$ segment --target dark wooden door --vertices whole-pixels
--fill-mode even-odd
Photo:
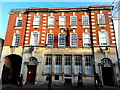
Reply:
[[[102,67],[102,69],[103,81],[104,85],[108,86],[112,86],[114,81],[113,77],[114,79],[113,68],[114,67]]]
[[[34,85],[35,81],[36,73],[36,67],[38,66],[34,65],[28,65],[27,80],[27,83],[33,83]]]

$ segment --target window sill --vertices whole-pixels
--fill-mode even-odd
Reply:
[[[19,26],[14,26],[16,30],[17,29],[21,29],[23,27]]]
[[[63,25],[59,25],[59,28],[65,28],[67,27]]]
[[[78,26],[76,25],[70,25],[70,28],[78,28]]]
[[[82,25],[82,28],[90,28],[90,26],[88,25]]]
[[[99,27],[106,27],[106,24],[98,24]]]
[[[54,28],[54,26],[48,26],[48,28]]]
[[[40,26],[38,25],[33,25],[33,28],[40,28]]]

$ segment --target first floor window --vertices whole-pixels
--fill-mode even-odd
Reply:
[[[65,63],[64,69],[64,73],[67,74],[71,74],[72,72],[72,56],[70,55],[66,55],[65,58],[64,65]]]
[[[89,16],[87,15],[82,15],[82,25],[89,25]]]
[[[58,46],[65,46],[66,44],[66,37],[65,33],[59,33],[58,38]]]
[[[39,32],[31,32],[31,34],[30,45],[34,45],[34,46],[38,45],[39,41]]]
[[[102,32],[104,31],[99,31],[99,40],[100,46],[107,46],[108,44],[108,38],[107,31]]]
[[[103,14],[98,14],[98,24],[106,24],[105,17],[105,15]]]
[[[17,17],[16,20],[16,26],[21,27],[22,25],[22,17]]]
[[[82,73],[82,55],[76,55],[74,56],[75,68],[75,72],[76,74],[81,73]]]
[[[90,46],[90,33],[83,33],[83,46]]]
[[[55,73],[61,73],[62,71],[62,55],[56,55],[55,58]]]
[[[19,44],[20,38],[20,34],[19,33],[15,33],[13,37],[12,47],[13,46],[18,46]]]
[[[66,17],[64,16],[59,16],[59,25],[64,26],[66,25]]]
[[[78,44],[78,34],[76,33],[71,33],[70,36],[70,45],[73,46],[77,46]]]
[[[85,73],[89,75],[93,75],[93,63],[92,56],[90,55],[86,55],[85,58]]]
[[[52,33],[48,33],[47,36],[47,46],[53,46],[54,42],[54,34]]]
[[[52,73],[52,55],[46,55],[46,59],[45,62],[46,60],[45,65],[45,73]]]
[[[77,25],[77,16],[71,16],[70,19],[70,25],[75,26],[73,25]]]
[[[48,26],[54,26],[54,16],[49,16],[48,19]]]
[[[33,26],[34,25],[40,25],[40,16],[34,16]]]

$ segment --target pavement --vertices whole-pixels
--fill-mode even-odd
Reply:
[[[46,86],[40,86],[36,85],[38,86],[34,85],[24,85],[21,87],[16,86],[18,85],[11,85],[7,84],[9,85],[6,84],[4,85],[2,85],[2,89],[1,90],[120,90],[120,88],[119,87],[115,87],[105,86],[102,88],[97,89],[94,87],[89,87],[79,88],[81,87],[78,88],[74,86],[52,86],[51,89],[48,88],[50,87]]]

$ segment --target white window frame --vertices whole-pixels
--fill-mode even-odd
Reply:
[[[62,55],[56,55],[55,58],[55,71],[53,72],[58,73],[62,73]]]
[[[85,55],[85,74],[89,75],[93,75],[93,62],[92,55]]]
[[[74,65],[75,68],[75,74],[82,73],[82,55],[76,55],[75,54],[74,59],[75,67]]]
[[[20,27],[22,27],[22,20],[23,17],[16,17],[16,22],[15,26]],[[19,22],[21,23],[21,25],[18,25]],[[19,20],[20,20],[20,21],[19,21]]]
[[[48,17],[48,26],[54,26],[55,18],[54,16],[49,16]],[[53,19],[54,20],[49,19],[52,17]]]
[[[39,27],[40,23],[40,16],[34,16],[33,25],[38,25]]]
[[[64,33],[59,33],[58,36],[58,46],[66,46],[66,34]],[[61,36],[60,38],[60,34],[64,34],[64,37],[61,37],[65,39],[61,41],[60,42]],[[60,45],[62,41],[63,45]]]
[[[87,15],[82,15],[82,25],[89,25],[89,16]]]
[[[71,55],[67,55],[65,56],[64,65],[64,73],[67,74],[71,74],[72,72],[72,56]]]
[[[45,66],[45,73],[50,73],[48,74],[52,73],[52,55],[46,55]]]
[[[66,26],[66,16],[59,16],[59,25],[62,26]]]
[[[103,25],[105,25],[106,24],[105,15],[103,14],[98,14],[98,24]]]
[[[38,31],[33,31],[33,32],[31,32],[30,45],[36,46],[39,45],[39,37],[40,37],[40,33]],[[35,43],[35,37],[33,35],[34,33],[37,33],[38,34],[37,42]],[[36,44],[37,43],[37,44]]]
[[[70,16],[70,25],[72,26],[76,26],[77,24],[77,16]],[[75,22],[74,23],[74,24],[71,23]],[[75,19],[74,20],[74,18],[75,18]]]
[[[20,41],[20,33],[15,33],[13,37],[12,46],[18,46]],[[19,35],[19,37],[15,36],[18,35]],[[17,43],[16,44],[16,42],[17,42]]]
[[[70,33],[70,46],[78,46],[78,34],[76,33]],[[75,38],[75,36],[76,36],[76,37]]]
[[[47,33],[47,41],[46,42],[47,46],[53,46],[54,44],[54,35],[53,33]],[[49,34],[52,34],[53,36],[51,37],[50,38]],[[49,43],[49,41],[52,41],[52,43]]]
[[[83,33],[83,46],[90,46],[91,44],[90,37],[91,39],[90,34],[91,33]],[[86,36],[86,34],[87,34],[87,35]]]
[[[99,35],[99,42],[100,46],[107,46],[109,45],[108,34],[108,32],[106,31],[98,31]],[[104,36],[100,33],[105,33],[105,36]],[[106,45],[104,44],[106,43]],[[103,39],[104,39],[104,40],[103,41]],[[106,42],[105,42],[105,41],[106,41]]]

